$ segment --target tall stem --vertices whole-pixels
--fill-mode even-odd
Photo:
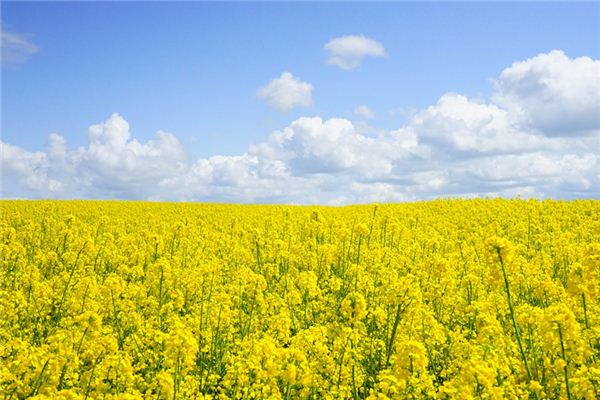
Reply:
[[[516,336],[521,357],[526,369],[529,382],[532,380],[532,376],[523,347],[520,332],[516,321],[514,309],[512,300],[510,292],[510,287],[505,266],[500,252],[500,248],[496,247],[496,251],[498,256],[503,274],[509,309],[512,323]]]
[[[562,330],[560,323],[557,323],[560,340],[562,357],[564,362],[565,362],[564,371],[564,375],[566,387],[567,399],[571,400],[570,389],[569,385],[568,372],[567,360],[566,359],[564,343],[563,339]]]
[[[590,326],[587,311],[585,293],[582,292],[582,301],[584,313],[585,326],[587,330],[588,328],[589,330]]]

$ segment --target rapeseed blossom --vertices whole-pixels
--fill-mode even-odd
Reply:
[[[440,200],[413,204],[386,204],[338,207],[255,206],[81,201],[0,201],[0,396],[9,399],[343,399],[493,399],[516,398],[547,399],[598,399],[600,388],[600,201]]]

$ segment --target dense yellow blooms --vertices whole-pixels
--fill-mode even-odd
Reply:
[[[0,397],[8,399],[285,399],[300,398],[323,399],[595,399],[600,394],[600,201],[440,200],[413,204],[330,207],[258,206],[72,201],[0,201]]]

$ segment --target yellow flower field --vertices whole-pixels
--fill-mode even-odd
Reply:
[[[409,204],[336,207],[260,206],[84,201],[0,201],[1,260],[0,397],[6,399],[243,399],[345,399],[472,399],[595,399],[600,395],[600,201],[442,200]]]

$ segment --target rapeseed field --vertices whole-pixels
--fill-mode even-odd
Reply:
[[[0,232],[0,396],[5,399],[563,399],[596,399],[600,392],[600,200],[543,201],[517,200],[439,200],[430,202],[333,207],[305,206],[252,206],[207,204],[82,201],[0,201]]]

